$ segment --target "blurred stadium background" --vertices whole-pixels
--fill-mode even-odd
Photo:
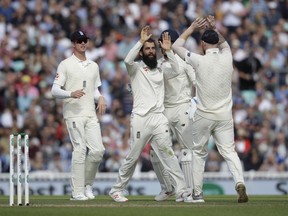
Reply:
[[[101,90],[108,103],[108,113],[100,118],[104,143],[106,150],[95,189],[100,194],[105,194],[114,181],[119,167],[129,148],[129,116],[132,106],[132,99],[128,89],[129,80],[123,61],[128,52],[138,39],[139,31],[144,25],[149,24],[156,40],[164,29],[172,28],[180,33],[197,17],[211,14],[215,16],[218,28],[230,44],[233,53],[235,70],[233,80],[233,91],[236,149],[242,161],[249,194],[288,194],[288,188],[288,67],[287,63],[288,41],[288,0],[282,0],[204,0],[200,1],[184,0],[85,0],[81,1],[65,0],[0,0],[0,181],[0,194],[8,194],[9,152],[9,134],[13,132],[24,132],[30,135],[31,190],[36,194],[69,194],[69,174],[71,154],[71,144],[63,121],[61,101],[53,98],[50,92],[58,64],[61,60],[71,55],[71,44],[68,36],[75,30],[80,29],[89,34],[90,40],[87,57],[99,63],[102,82]],[[223,160],[219,155],[211,138],[209,145],[210,151],[206,166],[205,183],[206,193],[215,194],[234,194],[232,179]],[[141,156],[132,182],[130,186],[132,194],[156,194],[160,189],[149,160],[149,142]],[[195,33],[187,40],[186,47],[195,52],[199,52],[199,34]],[[174,150],[178,155],[179,147],[177,141],[173,139]]]

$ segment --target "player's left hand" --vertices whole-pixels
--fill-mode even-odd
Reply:
[[[206,17],[206,23],[207,23],[209,28],[214,29],[216,29],[216,24],[214,16],[210,15]]]
[[[100,115],[104,115],[106,111],[107,105],[107,104],[103,96],[100,96],[98,100],[98,104],[96,109],[97,109]]]

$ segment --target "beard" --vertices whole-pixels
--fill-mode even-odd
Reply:
[[[143,55],[142,58],[143,62],[151,69],[153,69],[157,67],[157,60],[156,55],[150,56],[152,55],[148,56],[150,55]]]

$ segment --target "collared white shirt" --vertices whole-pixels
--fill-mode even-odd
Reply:
[[[77,90],[84,89],[85,95],[79,99],[71,98],[67,98],[63,100],[63,114],[64,118],[74,117],[91,116],[96,116],[94,97],[95,88],[98,88],[101,84],[98,65],[94,62],[90,60],[81,61],[73,54],[72,56],[62,61],[59,65],[57,70],[57,74],[55,78],[54,83],[60,85],[64,89],[68,91],[73,91]]]
[[[138,41],[135,45],[129,52],[126,57],[124,61],[129,75],[131,80],[131,84],[133,96],[133,108],[132,113],[134,113],[143,116],[150,112],[154,112],[158,113],[164,111],[164,104],[163,106],[164,98],[164,85],[163,70],[158,60],[158,67],[151,70],[145,65],[143,61],[137,62],[135,60],[142,46],[142,43]],[[171,51],[167,53],[169,60],[171,57],[171,67],[175,68],[179,66],[178,65],[173,52]],[[175,74],[177,73],[176,70],[173,70]]]
[[[197,108],[197,113],[202,116],[209,119],[216,120],[227,120],[232,118],[232,91],[231,87],[233,68],[233,60],[230,48],[226,41],[225,43],[221,44],[221,51],[217,48],[210,49],[206,50],[206,55],[201,55],[197,54],[187,51],[185,57],[185,61],[193,66],[196,72],[196,83],[197,87],[196,96],[198,101]]]
[[[167,107],[173,107],[178,105],[178,104],[190,102],[192,97],[192,88],[194,84],[195,86],[195,71],[191,65],[186,63],[185,61],[180,58],[176,53],[175,57],[178,63],[178,69],[176,75],[175,72],[171,72],[173,69],[170,62],[163,57],[159,61],[164,72],[164,81],[165,91],[164,106]]]

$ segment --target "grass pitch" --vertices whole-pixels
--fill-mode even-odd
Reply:
[[[125,203],[116,203],[108,196],[97,196],[95,200],[83,201],[70,201],[68,196],[30,196],[30,206],[9,206],[9,196],[0,196],[0,216],[6,216],[22,215],[25,216],[52,216],[56,215],[67,216],[115,216],[150,216],[154,215],[177,216],[175,215],[184,216],[188,215],[191,216],[248,216],[282,216],[287,215],[288,209],[288,195],[270,196],[249,196],[249,203],[239,204],[238,205],[236,196],[223,195],[219,196],[212,195],[210,196],[205,196],[205,203],[198,204],[188,203],[176,203],[173,197],[163,202],[158,202],[154,201],[152,196],[128,196],[129,201]]]

